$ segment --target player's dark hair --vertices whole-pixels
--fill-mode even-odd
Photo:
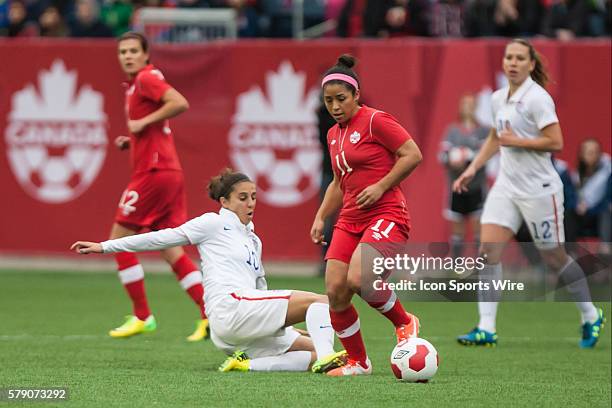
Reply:
[[[352,68],[356,65],[357,61],[352,55],[348,54],[344,54],[337,58],[336,64],[330,68],[325,72],[324,77],[331,74],[338,73],[347,75],[355,79],[360,87],[360,82],[358,77]],[[352,85],[347,82],[339,80],[331,80],[324,85],[333,84],[339,84],[345,86],[354,96],[356,92],[356,88]]]
[[[513,43],[517,43],[523,45],[529,49],[529,55],[531,60],[535,61],[535,67],[530,75],[533,80],[544,88],[549,81],[549,76],[546,68],[544,65],[542,56],[538,53],[530,42],[524,39],[520,38],[516,38],[511,40],[509,44]]]
[[[117,43],[119,43],[126,40],[134,39],[140,42],[142,48],[144,52],[144,53],[148,53],[149,49],[149,46],[148,41],[144,34],[138,32],[130,31],[123,34],[117,39]],[[147,59],[146,63],[149,63],[149,59]]]
[[[251,181],[247,175],[239,172],[235,172],[230,168],[225,168],[221,173],[211,179],[207,187],[209,197],[218,202],[222,197],[228,199],[233,190],[235,185],[241,182]]]

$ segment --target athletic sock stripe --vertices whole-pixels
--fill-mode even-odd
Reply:
[[[385,304],[381,306],[376,308],[378,310],[382,313],[385,313],[392,309],[395,304],[396,300],[397,302],[397,297],[395,293],[391,291],[391,294],[388,300]]]
[[[180,284],[183,289],[186,290],[198,284],[202,284],[202,277],[201,272],[197,270],[189,273],[180,280]]]
[[[338,338],[346,338],[351,336],[357,333],[360,329],[360,321],[358,317],[357,320],[351,325],[347,328],[343,330],[339,331],[336,331]]]
[[[144,271],[141,265],[138,264],[119,271],[119,277],[122,284],[127,284],[135,282],[144,279]]]

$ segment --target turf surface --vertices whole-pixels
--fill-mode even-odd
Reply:
[[[610,326],[604,329],[602,339],[595,350],[578,349],[578,315],[573,303],[506,303],[500,306],[498,329],[500,345],[496,348],[468,348],[456,345],[455,336],[472,328],[475,320],[476,305],[467,303],[416,303],[405,305],[420,317],[422,325],[421,335],[436,346],[440,355],[440,370],[430,384],[406,384],[395,381],[387,360],[394,345],[393,330],[388,321],[359,301],[355,302],[359,310],[365,340],[374,368],[373,376],[340,379],[305,373],[217,373],[216,368],[225,358],[209,341],[193,344],[184,341],[197,318],[196,309],[171,275],[149,275],[146,279],[149,300],[158,322],[157,332],[128,339],[111,339],[106,334],[109,329],[120,324],[131,308],[116,277],[113,273],[79,273],[0,271],[0,387],[69,387],[69,401],[35,406],[131,406],[135,407],[166,406],[236,407],[281,406],[356,407],[403,406],[418,407],[531,406],[611,407],[611,367]],[[316,278],[269,278],[269,288],[289,288],[323,292],[323,280]],[[609,320],[612,314],[608,303],[602,306]]]

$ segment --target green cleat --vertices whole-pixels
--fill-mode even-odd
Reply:
[[[141,333],[145,333],[154,331],[157,327],[156,321],[153,315],[150,315],[147,319],[143,321],[132,315],[128,315],[124,324],[110,331],[109,334],[112,337],[117,338],[121,338],[130,337]]]
[[[250,361],[245,353],[241,351],[237,351],[231,356],[230,356],[219,366],[218,371],[222,372],[237,371],[245,372],[249,371],[250,367]]]
[[[335,368],[345,365],[348,359],[348,355],[346,351],[342,350],[328,355],[314,362],[311,369],[312,373],[325,373]]]

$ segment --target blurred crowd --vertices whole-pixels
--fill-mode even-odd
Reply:
[[[565,40],[581,37],[611,36],[611,0],[304,0],[304,27],[309,28],[327,21],[325,35],[343,37],[367,37],[422,36],[426,37],[543,36]],[[138,10],[143,7],[188,8],[235,8],[238,16],[239,36],[244,37],[264,37],[279,38],[292,36],[292,19],[294,6],[292,0],[42,0],[0,0],[0,35],[10,37],[31,36],[54,37],[114,37],[130,29],[138,22]]]

